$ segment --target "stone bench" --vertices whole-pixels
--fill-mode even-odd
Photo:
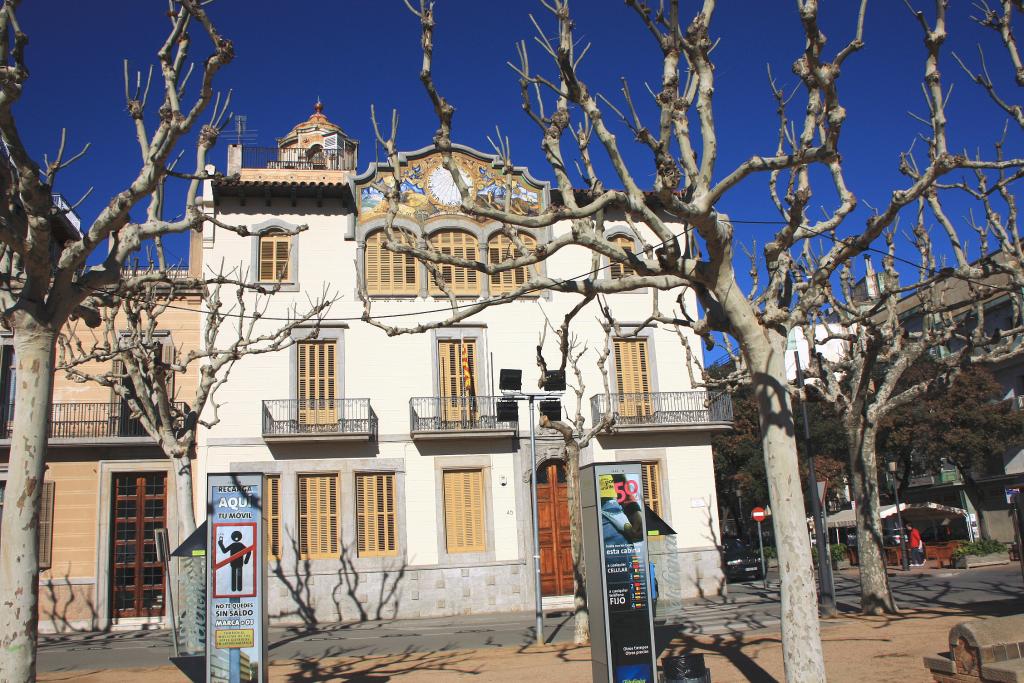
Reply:
[[[1024,683],[1024,615],[1015,615],[960,623],[949,630],[949,652],[936,656],[925,656],[924,663],[937,683],[964,683],[974,681],[998,683]]]

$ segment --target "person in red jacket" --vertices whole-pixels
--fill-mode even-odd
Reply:
[[[924,545],[919,530],[908,522],[906,526],[908,530],[908,534],[910,551],[910,557],[911,561],[914,566],[924,566]]]

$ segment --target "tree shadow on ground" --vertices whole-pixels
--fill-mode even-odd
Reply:
[[[285,674],[284,680],[289,683],[322,682],[332,681],[348,683],[382,683],[409,673],[429,671],[448,672],[454,675],[480,675],[481,666],[469,664],[470,655],[464,653],[439,651],[426,653],[415,652],[410,649],[395,655],[370,655],[347,658],[342,650],[328,649],[323,655],[315,658],[304,658],[288,662],[275,662],[274,666],[289,666],[294,669]]]

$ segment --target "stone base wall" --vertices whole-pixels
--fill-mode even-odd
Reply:
[[[39,631],[45,633],[65,633],[77,631],[93,631],[101,627],[95,596],[95,583],[82,580],[46,579],[40,582],[39,591]]]
[[[525,562],[496,562],[464,567],[402,567],[387,571],[346,571],[340,564],[333,574],[318,567],[316,571],[295,573],[271,572],[268,578],[268,604],[271,624],[313,626],[318,624],[386,619],[401,619],[528,611],[534,608],[532,570]],[[651,561],[655,564],[659,593],[657,613],[660,617],[679,611],[687,600],[721,596],[725,582],[717,549],[678,550],[670,537],[649,544]]]
[[[713,547],[705,549],[678,549],[674,537],[669,536],[661,539],[648,542],[650,560],[654,563],[659,592],[657,612],[659,617],[680,610],[686,600],[719,597],[724,593],[725,578],[721,568],[721,561],[719,551]]]
[[[312,626],[321,623],[436,617],[532,610],[534,598],[530,573],[523,562],[497,563],[463,567],[405,567],[390,571],[346,571],[340,566],[335,573],[271,574],[268,578],[268,606],[271,624]]]

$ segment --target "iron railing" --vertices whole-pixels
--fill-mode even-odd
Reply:
[[[957,483],[962,480],[958,471],[944,469],[936,473],[915,475],[910,477],[907,483],[907,487],[913,487],[944,484],[951,483]]]
[[[85,439],[149,437],[140,420],[132,417],[130,407],[124,402],[64,402],[52,404],[48,436],[53,439]],[[14,404],[0,406],[0,439],[10,439],[13,431]],[[176,402],[174,406],[175,415],[183,419],[187,409],[186,403]]]
[[[64,214],[71,225],[77,230],[81,231],[81,221],[77,214],[72,207],[60,193],[52,193],[51,198],[54,206]]]
[[[317,400],[296,399],[264,400],[262,426],[264,436],[316,435],[320,436],[365,434],[375,441],[378,431],[378,418],[372,409],[368,398],[353,398],[351,399]]]
[[[682,392],[630,393],[592,396],[591,401],[592,414],[595,423],[605,415],[612,414],[618,426],[694,425],[720,423],[731,423],[733,419],[733,409],[730,396],[723,392],[688,391]]]
[[[497,403],[502,397],[488,396],[435,396],[433,397],[415,397],[410,399],[410,419],[412,432],[454,432],[475,431],[511,431],[518,434],[518,421],[498,421],[497,416]]]
[[[355,166],[355,150],[351,146],[335,149],[324,149],[320,147],[304,148],[293,147],[289,148],[242,146],[242,168],[263,169],[315,170],[353,170]]]

